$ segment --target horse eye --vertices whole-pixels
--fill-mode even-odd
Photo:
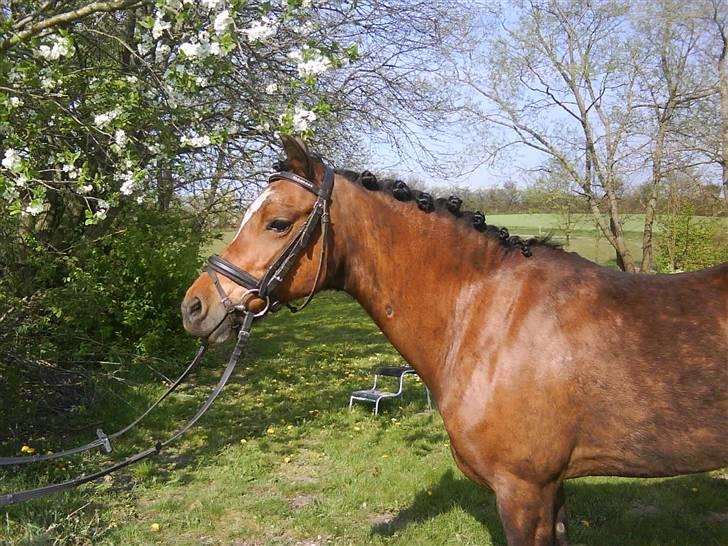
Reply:
[[[291,226],[291,222],[286,220],[277,219],[272,221],[268,224],[267,229],[278,232],[284,232]]]

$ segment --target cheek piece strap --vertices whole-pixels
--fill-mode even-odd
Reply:
[[[273,292],[285,279],[289,272],[308,246],[309,241],[320,222],[322,234],[322,245],[317,272],[311,290],[301,306],[287,305],[294,312],[303,309],[311,300],[318,287],[325,260],[328,241],[328,231],[330,222],[329,207],[334,181],[334,170],[327,165],[324,180],[320,187],[308,180],[294,173],[286,171],[276,172],[269,177],[268,183],[284,180],[295,183],[317,196],[314,206],[305,223],[268,268],[263,276],[259,279],[231,262],[217,255],[210,256],[204,269],[210,276],[229,315],[236,316],[247,311],[245,300],[248,294],[264,299],[266,303],[265,309],[255,315],[260,316],[279,310],[282,304]],[[246,290],[238,304],[234,304],[229,294],[223,289],[218,275],[222,275]]]

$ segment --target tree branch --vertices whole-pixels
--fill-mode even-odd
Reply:
[[[50,17],[30,26],[31,27],[21,31],[9,38],[0,42],[0,52],[4,52],[17,45],[39,34],[45,30],[52,27],[77,21],[95,13],[119,11],[141,4],[145,0],[116,0],[105,2],[95,2],[80,8]]]

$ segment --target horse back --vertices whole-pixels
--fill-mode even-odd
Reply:
[[[561,297],[570,304],[560,306],[568,349],[576,357],[573,361],[577,367],[563,374],[575,382],[573,391],[582,409],[572,467],[573,474],[596,473],[642,476],[670,475],[707,470],[728,464],[728,361],[728,263],[702,271],[673,275],[632,275],[602,270],[586,273],[577,286],[578,298]]]

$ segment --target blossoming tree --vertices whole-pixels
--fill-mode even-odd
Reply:
[[[171,0],[155,2],[129,1],[85,3],[74,2],[47,4],[32,2],[14,3],[0,13],[4,39],[0,39],[0,136],[0,194],[3,206],[11,215],[31,216],[38,223],[53,223],[55,215],[76,215],[87,225],[99,224],[126,201],[150,199],[166,207],[177,186],[211,177],[211,156],[226,154],[249,167],[278,131],[310,133],[317,120],[331,112],[325,96],[318,87],[318,75],[357,59],[356,47],[346,48],[319,31],[326,22],[311,1],[268,2]]]

